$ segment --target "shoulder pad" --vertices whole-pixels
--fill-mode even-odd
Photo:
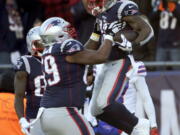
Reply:
[[[61,53],[66,54],[70,54],[81,51],[84,49],[83,45],[78,41],[73,39],[71,39],[64,41],[61,45],[60,50],[61,48]]]
[[[14,68],[15,68],[15,71],[25,71],[29,73],[30,73],[30,65],[28,59],[29,58],[33,56],[23,55],[25,56],[21,56],[17,61],[17,63]]]
[[[139,14],[139,10],[138,6],[135,2],[131,1],[122,1],[122,3],[119,7],[118,12],[118,18],[120,19],[125,16],[134,15]]]

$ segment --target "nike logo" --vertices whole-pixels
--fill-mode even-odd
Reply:
[[[132,8],[134,6],[129,6],[127,7]]]
[[[72,44],[71,40],[70,42],[68,42],[67,46],[71,45]]]

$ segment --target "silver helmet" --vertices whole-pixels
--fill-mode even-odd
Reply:
[[[26,38],[27,48],[30,53],[33,54],[37,51],[37,49],[34,44],[36,40],[37,41],[41,40],[41,38],[39,34],[40,26],[36,26],[36,27],[31,28],[27,34]]]
[[[42,39],[44,46],[50,46],[55,43],[57,42],[61,43],[66,40],[70,38],[73,38],[76,34],[75,30],[70,24],[70,23],[59,17],[53,17],[48,19],[44,22],[43,22],[40,28],[40,35]]]

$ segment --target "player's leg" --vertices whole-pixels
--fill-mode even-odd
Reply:
[[[42,129],[41,127],[40,120],[41,119],[37,120],[37,121],[33,126],[33,128],[30,128],[30,134],[33,135],[45,135],[45,134]],[[35,119],[31,119],[30,122],[31,122]]]
[[[95,116],[102,113],[103,111],[103,109],[98,107],[97,104],[97,98],[100,92],[100,90],[102,86],[102,84],[104,80],[106,69],[105,67],[104,69],[104,65],[101,65],[101,69],[97,66],[98,67],[96,68],[101,70],[97,70],[97,75],[96,73],[95,82],[94,80],[95,84],[94,85],[92,97],[90,101],[90,105],[89,105],[90,107],[91,113],[94,117]]]
[[[129,133],[131,132],[135,124],[136,125],[138,121],[138,119],[127,110],[123,104],[120,104],[115,101],[117,100],[122,93],[126,83],[127,82],[126,73],[128,71],[130,64],[130,62],[128,58],[127,59],[114,61],[112,62],[106,63],[104,68],[106,69],[105,75],[102,86],[98,95],[97,100],[97,107],[103,109],[103,113],[97,116],[100,119],[112,125]]]
[[[84,118],[78,111],[77,109],[73,108],[59,107],[61,108],[53,108],[45,109],[41,117],[41,123],[43,131],[48,135],[94,135],[94,132],[92,128],[89,124]]]
[[[104,73],[104,77],[103,81],[102,86],[99,91],[101,91],[100,92],[97,98],[97,104],[99,108],[104,108],[110,104],[118,99],[122,94],[126,85],[128,80],[127,81],[126,73],[129,69],[131,64],[130,63],[129,59],[127,58],[128,59],[119,60],[107,63],[104,66],[105,71]]]

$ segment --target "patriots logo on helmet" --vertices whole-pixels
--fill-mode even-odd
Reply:
[[[61,21],[58,19],[53,21],[47,26],[46,30],[48,30],[50,27],[59,25],[60,23],[61,25]]]

